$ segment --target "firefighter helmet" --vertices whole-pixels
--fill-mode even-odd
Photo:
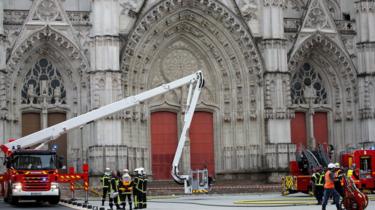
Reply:
[[[329,163],[328,166],[329,169],[331,169],[335,168],[335,164],[333,163]]]
[[[107,175],[111,175],[111,169],[110,168],[106,168],[104,174]]]
[[[137,174],[140,175],[144,175],[145,173],[144,168],[140,167],[141,168],[137,168],[133,171]]]

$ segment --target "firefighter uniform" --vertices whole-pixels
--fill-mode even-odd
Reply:
[[[138,189],[138,185],[140,181],[140,174],[137,174],[136,172],[135,177],[133,181],[133,193],[134,205],[134,209],[140,209],[141,205],[140,207],[140,191]]]
[[[126,200],[127,198],[130,208],[130,210],[132,210],[132,197],[131,199],[133,188],[133,183],[131,179],[131,176],[129,175],[127,169],[126,171],[124,170],[125,173],[124,174],[122,177],[121,181],[119,183],[119,199],[124,210],[125,210],[126,204]]]
[[[336,190],[342,198],[343,196],[344,198],[344,191],[342,183],[342,179],[344,175],[341,169],[340,170],[340,165],[337,163],[336,163],[334,175],[334,185]]]
[[[118,171],[117,173],[112,175],[111,182],[111,196],[109,201],[109,205],[112,210],[113,208],[113,203],[115,204],[117,209],[121,209],[120,208],[118,200],[118,195],[119,191],[118,188],[120,180],[119,173]]]
[[[147,183],[148,181],[145,174],[142,174],[140,177],[137,187],[139,192],[139,207],[142,208],[147,208]]]
[[[100,178],[100,182],[102,186],[102,205],[103,207],[108,193],[109,194],[110,194],[111,184],[110,185],[111,177],[111,172],[109,168],[106,168],[104,175]],[[111,199],[110,197],[109,199]]]
[[[314,196],[315,196],[317,200],[319,205],[323,204],[322,203],[323,194],[324,190],[324,175],[323,171],[317,171],[312,175],[313,187]]]

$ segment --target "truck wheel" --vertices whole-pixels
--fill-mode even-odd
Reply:
[[[12,196],[10,196],[9,201],[9,203],[13,205],[17,205],[18,203],[18,198],[16,198]]]
[[[8,198],[5,194],[4,198],[4,202],[7,203],[8,203]]]
[[[55,205],[59,203],[60,197],[54,197],[56,198],[52,198],[48,201],[51,205]]]

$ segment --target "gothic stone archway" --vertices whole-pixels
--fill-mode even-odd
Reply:
[[[183,1],[165,0],[150,9],[139,22],[130,35],[122,54],[122,69],[124,73],[125,89],[125,95],[131,95],[148,88],[177,78],[179,70],[173,71],[173,67],[177,67],[182,63],[184,69],[190,69],[186,73],[202,68],[208,83],[207,88],[203,94],[202,101],[198,108],[214,111],[215,121],[218,125],[214,135],[217,142],[216,154],[223,154],[224,150],[231,151],[238,146],[246,147],[252,144],[260,144],[261,134],[261,128],[258,133],[251,133],[249,127],[259,125],[259,119],[255,112],[259,107],[258,84],[262,77],[263,69],[259,53],[246,25],[239,20],[224,6],[220,3],[215,1],[201,1],[193,0]],[[146,116],[152,106],[159,106],[159,108],[174,107],[181,107],[184,99],[183,91],[179,90],[164,97],[159,98],[157,102],[134,109],[131,115]],[[221,158],[216,157],[219,170],[235,168],[228,161],[225,167]],[[235,144],[232,139],[239,139]],[[147,117],[142,118],[147,122]],[[233,155],[229,158],[236,159]]]

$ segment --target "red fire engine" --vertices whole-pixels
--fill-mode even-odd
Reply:
[[[368,200],[367,196],[359,190],[364,190],[375,191],[375,151],[373,147],[370,149],[353,149],[352,151],[341,153],[341,166],[345,169],[353,169],[353,174],[350,179],[345,177],[344,184],[345,198],[343,203],[346,207],[346,209],[363,209],[367,206]],[[304,150],[299,154],[297,156],[296,161],[290,161],[290,175],[288,176],[282,177],[282,194],[285,195],[300,192],[308,194],[312,194],[312,187],[311,176],[314,170],[324,168],[330,161],[328,157],[328,153],[320,146],[317,151]],[[353,207],[353,201],[355,205]]]
[[[353,150],[355,151],[343,153],[341,156],[341,163],[343,167],[348,168],[353,168],[353,173],[352,178],[358,188],[362,190],[366,190],[375,191],[375,150]]]
[[[59,174],[58,169],[63,168],[60,159],[54,150],[41,150],[45,144],[72,129],[80,127],[95,120],[108,116],[120,111],[139,104],[150,98],[160,95],[185,85],[189,85],[189,90],[187,100],[187,108],[185,116],[184,132],[181,135],[180,142],[184,142],[186,133],[190,125],[199,96],[204,84],[202,72],[199,71],[190,75],[136,95],[121,100],[52,126],[2,145],[0,145],[1,150],[5,153],[5,163],[7,170],[4,174],[0,174],[0,189],[5,201],[15,204],[20,200],[34,200],[47,201],[53,204],[58,204],[60,197],[60,192],[59,183],[63,183],[70,182],[73,187],[73,182],[82,179],[84,180],[84,187],[87,193],[88,187],[88,167],[85,163],[83,170],[84,174],[76,174],[72,168],[69,170],[70,174]],[[174,165],[173,175],[175,179],[184,183],[191,179],[188,175],[178,175],[178,163]],[[176,163],[180,159],[182,146],[176,155]],[[37,149],[27,149],[38,145]]]

